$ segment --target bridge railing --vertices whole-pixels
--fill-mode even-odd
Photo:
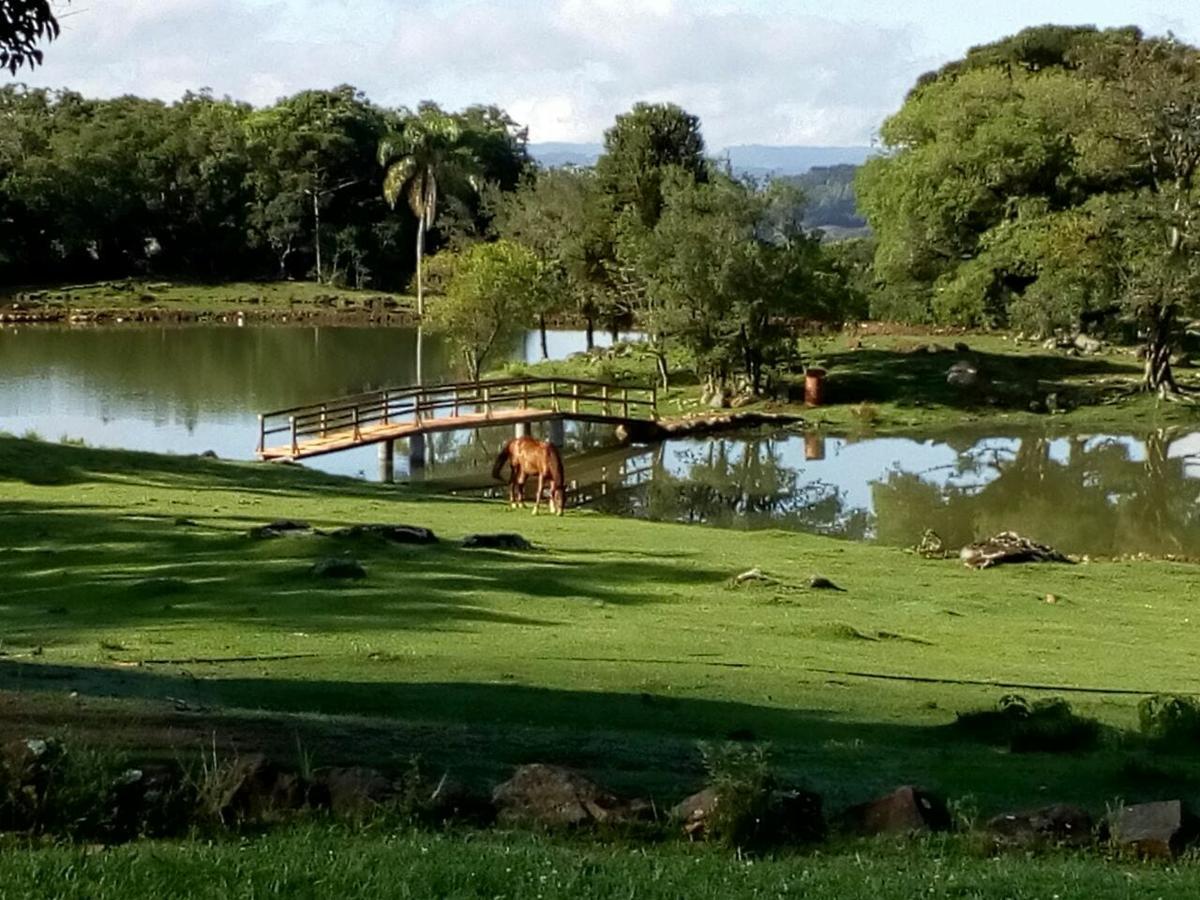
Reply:
[[[294,455],[305,442],[348,432],[356,442],[364,437],[364,430],[382,425],[420,425],[439,418],[483,414],[485,418],[502,409],[546,409],[566,414],[631,419],[653,419],[657,417],[657,390],[653,387],[636,387],[572,378],[517,378],[381,389],[318,403],[259,414],[259,454],[272,445],[288,445]]]

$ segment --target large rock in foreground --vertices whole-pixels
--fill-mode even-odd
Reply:
[[[871,801],[851,807],[845,814],[846,824],[850,830],[863,835],[874,835],[949,830],[951,823],[950,814],[943,800],[915,786],[903,786],[888,794]]]
[[[600,824],[618,824],[632,822],[647,817],[651,807],[646,801],[618,798],[573,770],[553,765],[533,764],[519,767],[512,778],[495,789],[493,797],[497,820],[505,824],[518,823],[536,824],[551,828],[576,827]]]
[[[1163,858],[1173,858],[1183,851],[1200,833],[1200,823],[1182,801],[1174,800],[1141,804],[1123,807],[1114,814],[1111,823],[1111,836],[1118,846],[1144,857]]]

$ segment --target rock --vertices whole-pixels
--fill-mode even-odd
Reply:
[[[227,825],[241,822],[277,819],[305,808],[308,804],[309,787],[300,776],[269,761],[260,753],[241,758],[216,777],[205,800],[206,812]]]
[[[1056,392],[1050,392],[1045,399],[1045,408],[1050,413],[1055,413],[1065,411],[1065,407],[1060,402],[1060,395]]]
[[[1036,414],[1042,414],[1047,412],[1045,404],[1041,401],[1035,398],[1029,402],[1028,407],[1029,411]]]
[[[0,829],[25,830],[37,824],[41,816],[49,787],[56,769],[65,755],[65,747],[55,738],[27,738],[7,741],[0,748],[0,800],[7,799],[6,803],[0,801]]]
[[[375,769],[361,767],[341,768],[333,767],[318,770],[313,773],[311,797],[329,808],[333,814],[340,817],[361,819],[369,815],[396,794],[393,783]]]
[[[727,407],[730,403],[724,389],[719,388],[710,395],[707,405],[711,408],[718,409]]]
[[[757,397],[752,393],[742,393],[733,398],[729,405],[732,408],[742,408],[750,405],[757,401]]]
[[[1112,838],[1118,846],[1144,857],[1169,858],[1176,856],[1200,834],[1199,823],[1182,801],[1172,800],[1123,807],[1115,813],[1110,824]]]
[[[953,346],[954,347],[954,351],[961,354],[965,354],[970,352],[970,347],[966,343],[959,341],[961,342],[955,342]]]
[[[527,551],[533,549],[533,545],[519,534],[511,533],[497,533],[493,534],[474,534],[466,536],[462,541],[461,546],[467,549],[498,549]]]
[[[1055,337],[1049,337],[1042,342],[1043,349],[1050,350],[1058,349],[1058,339]]]
[[[377,537],[394,543],[405,544],[434,544],[439,540],[430,529],[416,526],[379,524],[362,524],[334,530],[328,533],[330,537],[346,539],[357,539],[366,536]]]
[[[498,786],[492,795],[498,821],[502,823],[522,822],[538,824],[547,827],[575,827],[609,823],[614,824],[631,822],[644,818],[652,809],[646,801],[622,799],[604,790],[578,773],[560,766],[533,764],[519,767],[510,780]]]
[[[946,380],[949,385],[962,388],[968,388],[976,386],[979,382],[979,372],[977,367],[968,361],[959,361],[950,367],[947,373]]]
[[[1091,815],[1085,810],[1069,804],[1057,804],[1036,810],[1002,814],[994,817],[986,823],[986,830],[1000,842],[1021,847],[1032,847],[1042,845],[1058,845],[1079,846],[1092,841],[1094,824]]]
[[[1074,336],[1072,343],[1073,347],[1083,353],[1098,353],[1103,349],[1103,345],[1101,341],[1097,339],[1081,333]]]
[[[947,555],[944,541],[938,533],[931,529],[926,529],[923,533],[922,538],[916,548],[917,554],[923,558],[930,559],[944,559]]]
[[[310,569],[310,574],[318,578],[341,579],[360,579],[366,576],[366,570],[357,560],[346,557],[335,557],[317,561]]]
[[[431,792],[428,802],[428,815],[434,821],[444,822],[448,821],[471,822],[480,825],[487,825],[495,820],[496,810],[490,798],[474,793],[462,783],[447,776],[443,776]]]
[[[686,798],[670,810],[670,817],[679,822],[685,835],[694,838],[702,838],[705,834],[706,826],[710,823],[719,803],[718,791],[712,787],[707,787]]]
[[[215,460],[219,459],[218,453],[210,449],[198,454],[201,459],[211,460]]]
[[[276,520],[276,521],[251,529],[249,535],[255,538],[273,538],[288,534],[303,533],[312,533],[312,527],[307,522],[296,520],[286,520]]]
[[[751,581],[771,581],[764,574],[760,568],[756,567],[738,574],[734,577],[733,582],[736,586]]]
[[[851,830],[863,835],[948,830],[951,826],[949,811],[941,799],[914,786],[903,786],[885,796],[850,808],[846,813],[846,821]]]
[[[801,790],[772,792],[769,810],[769,825],[771,832],[780,841],[793,843],[821,841],[825,836],[826,827],[821,796],[813,792]]]
[[[823,590],[828,590],[845,592],[845,590],[835,584],[829,579],[819,575],[814,575],[809,580],[809,587],[814,589]]]
[[[116,780],[110,788],[106,798],[103,827],[106,836],[111,840],[126,841],[142,836],[163,837],[181,834],[189,827],[196,800],[194,789],[187,783],[180,765],[165,763],[150,763],[126,770]]]

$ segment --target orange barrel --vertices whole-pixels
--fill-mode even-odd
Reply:
[[[808,368],[805,374],[805,388],[804,397],[806,406],[813,407],[822,405],[824,398],[824,387],[826,370],[818,368]]]

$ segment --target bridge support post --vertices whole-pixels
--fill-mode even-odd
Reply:
[[[548,441],[558,447],[562,447],[564,443],[564,420],[561,418],[554,418],[549,420],[548,425]]]
[[[409,437],[409,466],[410,472],[415,472],[418,470],[424,470],[426,463],[426,436],[422,433],[415,433]]]
[[[392,483],[394,479],[394,451],[395,453],[394,441],[389,440],[380,443],[378,447],[379,469],[380,481],[384,483]]]
[[[523,438],[529,436],[529,423],[525,422],[517,422],[514,426],[514,434],[515,438]]]

